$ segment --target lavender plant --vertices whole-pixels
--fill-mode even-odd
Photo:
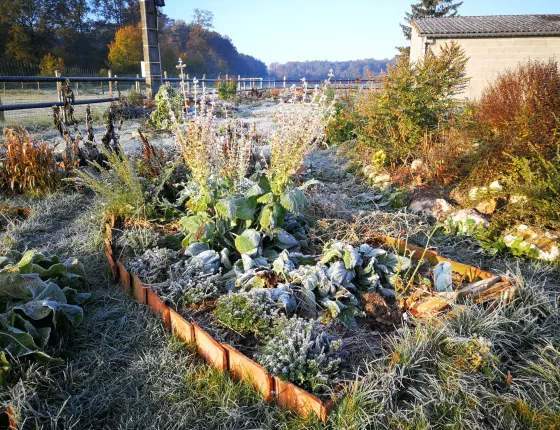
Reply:
[[[338,371],[342,362],[343,355],[341,350],[342,341],[327,334],[317,321],[308,321],[304,319],[295,317],[290,319],[283,317],[276,320],[273,333],[257,354],[255,359],[273,375],[294,383],[313,392],[319,392],[324,390],[326,384],[330,382]]]

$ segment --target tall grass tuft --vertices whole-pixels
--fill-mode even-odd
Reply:
[[[154,208],[144,190],[141,179],[137,174],[133,163],[121,149],[113,152],[102,149],[102,153],[106,159],[103,166],[95,161],[90,163],[92,169],[81,170],[77,171],[74,180],[77,184],[90,188],[102,201],[103,211],[106,217],[113,215],[124,218],[150,218],[153,214]]]

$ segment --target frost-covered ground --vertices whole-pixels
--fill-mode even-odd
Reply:
[[[45,428],[85,429],[92,428],[129,429],[290,428],[322,428],[312,421],[306,423],[262,402],[254,391],[212,371],[162,330],[158,322],[111,284],[104,264],[99,226],[95,223],[97,203],[91,195],[72,192],[63,192],[42,200],[20,199],[14,202],[29,205],[33,214],[27,220],[9,224],[6,231],[0,231],[0,248],[9,246],[47,250],[63,256],[77,256],[85,263],[94,296],[86,305],[84,322],[68,339],[60,353],[67,365],[53,368],[34,367],[19,374],[20,382],[0,393],[0,405],[12,401],[20,415],[23,428]],[[433,225],[426,218],[380,207],[371,198],[373,191],[347,164],[347,160],[333,149],[315,151],[306,161],[310,174],[325,183],[313,197],[307,211],[311,218],[337,220],[354,217],[371,229],[390,234],[402,234],[404,228],[418,243],[424,242]],[[560,271],[544,264],[520,262],[511,258],[490,256],[473,239],[441,236],[431,240],[441,255],[499,273],[519,272],[528,280],[549,290],[560,290]],[[263,100],[258,105],[236,107],[236,116],[256,124],[257,130],[271,129],[275,104]],[[127,121],[121,131],[121,144],[127,152],[139,149],[138,121]],[[151,143],[163,146],[174,145],[171,134],[146,133]],[[348,428],[340,415],[335,414],[331,428]],[[54,131],[40,131],[54,143],[60,140]],[[340,233],[352,237],[353,231],[331,231],[329,235]],[[96,126],[96,135],[101,135],[105,126]]]

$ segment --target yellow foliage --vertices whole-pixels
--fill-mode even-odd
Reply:
[[[40,62],[40,76],[54,76],[57,70],[63,73],[65,69],[65,65],[62,58],[55,57],[50,53],[46,54]]]
[[[143,48],[141,26],[123,26],[116,31],[114,41],[108,45],[109,49],[108,60],[114,72],[119,72],[128,71],[139,66],[143,58]]]

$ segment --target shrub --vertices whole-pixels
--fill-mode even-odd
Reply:
[[[528,144],[532,145],[546,160],[555,156],[560,136],[560,74],[557,62],[552,59],[547,62],[531,61],[520,64],[517,69],[508,71],[498,77],[496,81],[485,90],[478,106],[476,118],[481,127],[480,133],[489,139],[490,146],[486,155],[490,157],[487,164],[492,167],[492,161],[504,162],[505,154],[522,157],[527,156],[532,157],[535,153]]]
[[[341,341],[327,334],[317,321],[308,321],[297,317],[289,319],[283,317],[277,319],[271,336],[256,356],[257,361],[262,365],[273,375],[297,384],[306,389],[310,389],[314,392],[322,391],[324,387],[333,377],[337,373],[342,362]]]
[[[175,118],[182,118],[182,113],[184,106],[182,98],[171,86],[162,85],[155,97],[155,109],[151,114],[148,123],[152,128],[170,130],[173,125],[172,113]]]
[[[333,117],[329,123],[326,130],[326,139],[329,144],[337,144],[346,142],[355,138],[355,126],[353,117],[353,113],[350,107],[338,101],[335,105],[335,111]]]
[[[29,192],[36,194],[53,191],[61,187],[63,178],[66,172],[57,161],[53,146],[43,141],[35,141],[22,129],[6,129],[4,131],[5,142],[0,143],[0,186],[11,192]]]
[[[267,293],[263,291],[256,291],[247,293],[231,293],[219,299],[214,314],[220,323],[232,329],[242,335],[253,333],[260,335],[269,333],[273,323],[274,319],[278,317],[278,308]]]
[[[399,56],[396,63],[388,68],[388,72],[381,77],[382,91],[367,91],[358,102],[356,109],[358,116],[358,137],[362,143],[375,149],[383,149],[387,154],[387,161],[391,163],[405,163],[413,158],[420,158],[425,151],[426,135],[447,128],[449,115],[457,108],[454,97],[463,90],[468,80],[465,76],[465,69],[467,58],[458,44],[453,42],[443,47],[439,55],[428,52],[423,59],[416,64],[411,64],[408,56]]]
[[[217,85],[217,89],[220,100],[229,100],[235,97],[237,90],[237,84],[233,78],[228,80],[220,80]]]
[[[560,143],[555,155],[549,158],[542,154],[536,146],[529,145],[527,157],[512,157],[510,161],[511,165],[503,178],[506,191],[513,195],[523,196],[517,204],[511,204],[502,210],[502,217],[511,220],[519,219],[542,227],[555,228],[560,228]]]
[[[60,71],[59,72],[64,74],[65,68],[64,60],[61,58],[55,57],[50,53],[46,54],[41,60],[39,65],[40,69],[40,76],[47,76],[51,77],[54,76],[56,71]]]

